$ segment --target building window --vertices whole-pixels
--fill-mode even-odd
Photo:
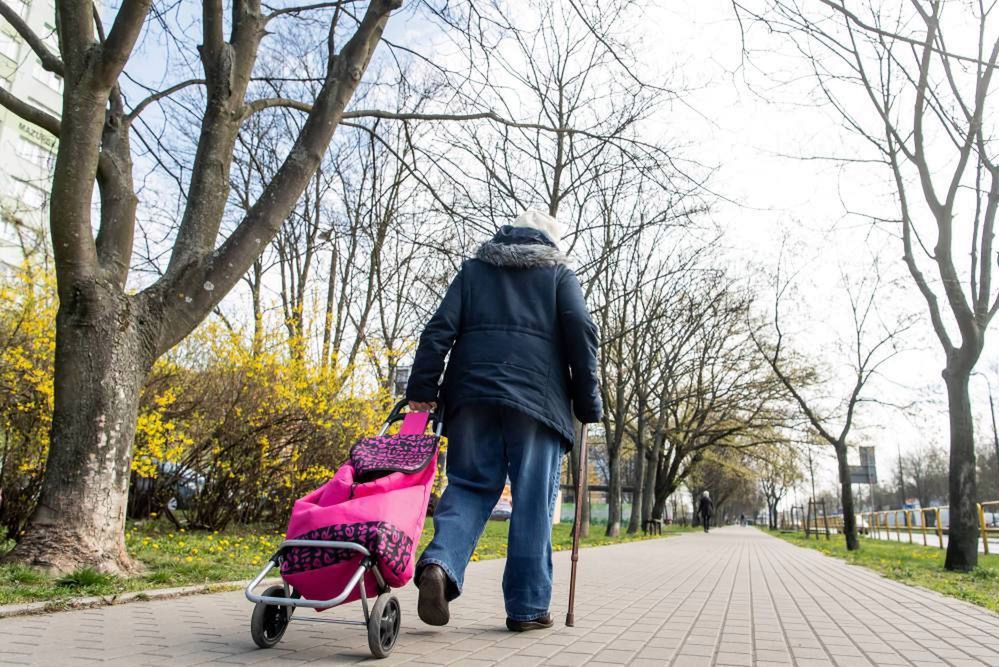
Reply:
[[[35,79],[42,83],[55,92],[62,94],[63,90],[63,80],[61,76],[48,71],[43,68],[40,61],[36,61],[33,74]]]
[[[0,54],[12,60],[17,61],[18,59],[20,48],[20,44],[16,38],[0,30]]]
[[[35,211],[39,211],[46,207],[47,196],[44,190],[28,183],[22,183],[18,189],[17,197],[20,210]]]
[[[16,151],[19,156],[41,169],[47,171],[51,170],[53,154],[45,148],[22,136],[18,140]]]
[[[58,36],[56,28],[48,23],[44,23],[44,30],[40,32],[40,36],[48,49],[55,54],[59,54],[59,49]]]

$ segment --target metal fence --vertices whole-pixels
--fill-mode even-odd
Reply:
[[[933,541],[941,550],[946,546],[945,537],[949,531],[949,505],[923,508],[861,512],[856,515],[858,532],[877,539],[886,539],[901,542],[905,539],[911,544],[921,540],[924,546],[931,546]],[[778,529],[788,532],[804,532],[806,536],[823,534],[828,538],[831,533],[843,533],[844,523],[842,514],[826,515],[823,502],[809,501],[808,506],[794,506],[780,513],[778,523]],[[984,554],[989,555],[997,546],[989,543],[999,541],[999,500],[976,503],[980,538]]]

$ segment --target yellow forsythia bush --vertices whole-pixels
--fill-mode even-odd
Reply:
[[[154,366],[140,402],[131,469],[129,515],[138,518],[161,512],[173,498],[192,524],[220,530],[231,522],[285,521],[294,500],[328,480],[346,457],[350,446],[360,436],[377,430],[392,401],[367,368],[343,368],[334,362],[324,369],[301,355],[293,355],[279,325],[254,347],[252,339],[209,321]],[[54,278],[45,270],[27,266],[0,274],[0,539],[20,533],[40,493],[48,447],[53,401],[54,325],[57,306]]]
[[[212,323],[202,326],[191,338],[155,366],[142,401],[132,467],[134,480],[129,512],[136,518],[156,511],[174,497],[193,525],[222,530],[229,522],[284,521],[294,500],[328,480],[358,437],[376,429],[392,399],[374,383],[361,382],[358,369],[320,368],[309,361],[292,357],[278,339],[255,352],[250,340]]]
[[[26,263],[15,271],[6,272],[0,276],[0,495],[0,540],[5,533],[14,536],[21,531],[40,493],[48,447],[53,401],[54,324],[57,305],[53,275]]]

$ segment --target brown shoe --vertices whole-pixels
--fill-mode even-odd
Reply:
[[[445,626],[449,621],[449,606],[446,594],[447,576],[441,567],[435,564],[430,564],[422,570],[418,586],[419,590],[418,609],[419,618],[426,624],[436,626]]]
[[[547,629],[553,627],[553,620],[550,613],[532,620],[522,621],[507,618],[506,623],[508,630],[515,632],[520,632],[543,629]]]

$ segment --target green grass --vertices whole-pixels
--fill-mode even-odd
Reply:
[[[116,577],[106,573],[99,572],[91,568],[82,568],[57,579],[55,583],[59,587],[77,590],[87,590],[102,589],[113,587],[116,581]]]
[[[257,573],[283,539],[283,532],[260,526],[239,526],[221,533],[178,530],[164,521],[143,521],[128,525],[126,532],[126,543],[130,554],[144,566],[143,574],[122,579],[85,568],[57,579],[22,565],[0,565],[0,604],[36,601],[64,601],[75,597],[107,595],[150,589],[248,580]],[[489,522],[473,557],[473,561],[506,557],[508,522]],[[590,536],[583,540],[583,546],[590,547],[646,539],[642,534],[610,538],[604,537],[604,526],[593,525]],[[553,526],[553,546],[556,551],[571,549],[571,524],[564,523]],[[420,544],[421,550],[433,536],[432,522],[428,519]],[[669,526],[664,528],[664,536],[682,532],[685,528]],[[8,542],[6,550],[14,545]]]
[[[473,561],[506,557],[508,522],[489,521],[473,556]],[[581,546],[586,547],[601,546],[650,539],[641,533],[633,535],[623,534],[617,537],[611,538],[605,536],[605,526],[595,524],[591,526],[589,536],[581,540]],[[552,537],[554,551],[570,550],[572,546],[572,523],[561,523],[553,526]],[[667,536],[690,530],[679,526],[664,526],[662,535]],[[421,551],[432,537],[433,530],[428,520],[428,527],[425,531],[420,546]]]
[[[772,532],[772,534],[794,544],[818,550],[825,554],[843,559],[853,564],[867,567],[890,579],[910,585],[922,587],[999,612],[999,556],[979,554],[979,567],[971,573],[950,572],[944,569],[945,550],[920,545],[861,538],[861,550],[850,552],[846,550],[843,537],[834,535],[828,541],[823,537],[819,539],[805,539],[803,534]]]

